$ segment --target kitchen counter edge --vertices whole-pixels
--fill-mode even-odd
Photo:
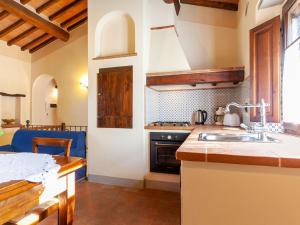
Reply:
[[[240,129],[232,129],[224,127],[212,126],[196,126],[187,139],[176,152],[176,159],[184,161],[193,161],[213,163],[238,164],[242,165],[265,166],[288,168],[300,168],[300,137],[298,137],[286,134],[268,134],[272,137],[278,139],[281,143],[252,143],[230,142],[232,143],[224,142],[212,142],[198,141],[199,134],[204,132],[231,133],[246,133]]]

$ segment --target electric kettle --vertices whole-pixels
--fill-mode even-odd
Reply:
[[[197,110],[199,111],[194,112],[193,119],[194,124],[199,125],[204,125],[207,120],[208,114],[206,111],[202,110]]]

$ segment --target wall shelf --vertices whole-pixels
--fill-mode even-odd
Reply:
[[[26,97],[26,95],[22,94],[10,94],[2,92],[0,92],[0,96],[11,97]]]
[[[188,85],[195,86],[198,84],[211,84],[215,86],[219,83],[230,83],[237,84],[244,81],[245,72],[244,71],[244,67],[229,67],[231,68],[198,70],[182,71],[167,72],[149,73],[147,75],[147,87],[153,86],[172,85]]]
[[[124,54],[120,54],[108,56],[101,56],[93,58],[93,60],[103,60],[108,59],[121,58],[128,57],[137,56],[137,53],[128,53]]]
[[[0,126],[4,129],[11,128],[19,128],[23,126],[20,124],[3,124]]]

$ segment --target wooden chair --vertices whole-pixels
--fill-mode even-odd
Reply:
[[[50,138],[33,138],[32,145],[32,149],[33,153],[38,153],[38,147],[41,146],[56,146],[63,147],[64,149],[64,156],[69,157],[70,157],[70,152],[72,141],[72,139],[51,138]]]
[[[50,215],[59,210],[59,202],[58,198],[53,198],[43,204],[38,206],[26,214],[7,223],[4,225],[16,225],[20,224],[25,225],[35,225],[45,219]],[[49,138],[48,138],[33,138],[32,145],[32,149],[33,153],[38,153],[38,150],[39,146],[54,146],[63,147],[64,149],[64,156],[69,157],[70,157],[70,150],[72,142],[72,139]],[[32,215],[36,216],[32,219]]]

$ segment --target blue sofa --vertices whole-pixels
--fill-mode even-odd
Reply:
[[[18,130],[14,135],[11,145],[0,146],[0,151],[5,152],[32,152],[32,139],[36,137],[59,138],[72,139],[71,156],[78,157],[86,158],[86,132],[75,132],[53,131],[31,130]],[[39,146],[39,153],[44,153],[54,155],[64,155],[64,150],[62,147],[46,146]],[[76,170],[76,179],[78,180],[86,177],[86,167]]]

